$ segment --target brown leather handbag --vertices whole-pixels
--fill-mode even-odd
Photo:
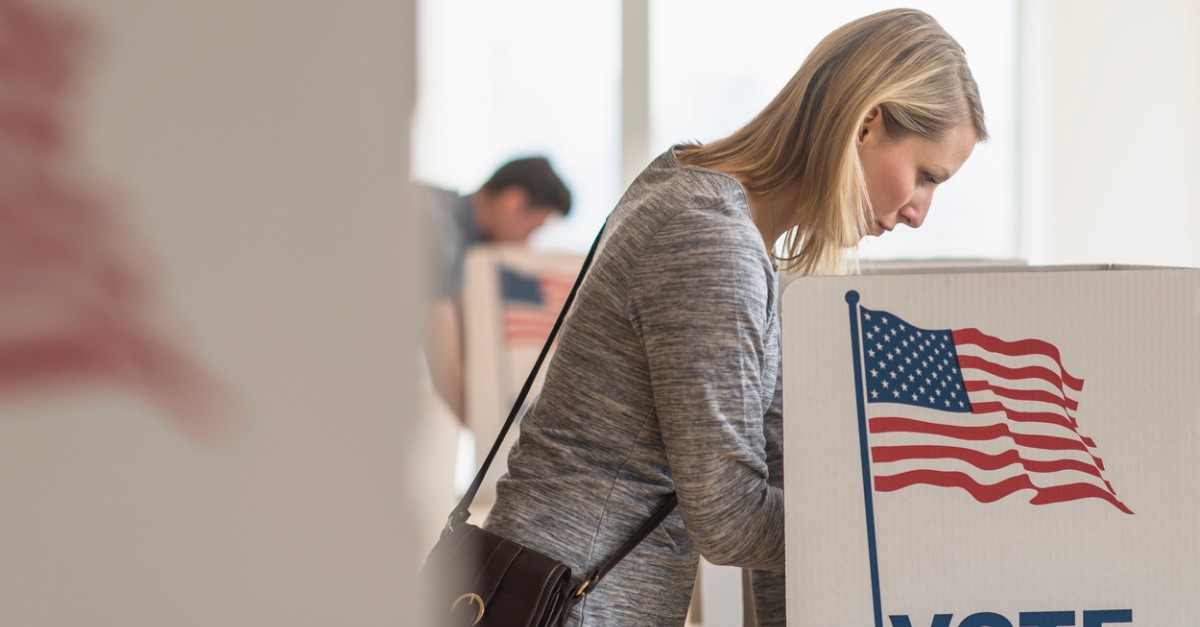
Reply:
[[[598,234],[546,342],[495,441],[471,485],[449,517],[439,540],[428,556],[422,575],[427,592],[433,595],[432,613],[439,625],[498,627],[556,627],[565,625],[575,604],[597,585],[600,579],[659,525],[677,505],[674,492],[654,515],[614,554],[577,584],[573,582],[571,569],[560,561],[466,522],[470,515],[468,509],[504,439],[524,403],[539,370],[549,351],[593,258],[600,239]]]

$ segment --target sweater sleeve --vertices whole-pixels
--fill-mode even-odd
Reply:
[[[786,626],[786,574],[781,571],[753,570],[749,570],[754,608],[755,624],[760,627]],[[767,482],[783,490],[783,450],[782,371],[776,382],[776,387],[772,404],[765,417],[764,431],[767,442],[767,458],[770,475]]]
[[[629,314],[645,345],[655,409],[685,525],[701,554],[712,563],[781,571],[784,564],[784,508],[782,490],[769,485],[763,426],[764,385],[770,393],[776,380],[766,369],[765,339],[768,335],[771,268],[760,234],[744,220],[736,220],[716,209],[693,209],[681,211],[659,229],[643,251],[631,284]]]

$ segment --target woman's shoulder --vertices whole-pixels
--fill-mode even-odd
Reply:
[[[616,213],[638,214],[646,222],[660,225],[676,220],[707,222],[727,229],[755,232],[744,190],[736,180],[725,174],[711,170],[683,164],[677,160],[674,147],[654,160],[639,176],[629,188]]]
[[[678,159],[677,152],[682,146],[674,146],[652,162],[646,170],[652,187],[674,193],[693,197],[710,199],[713,205],[724,204],[746,209],[746,196],[741,184],[734,178],[724,173],[702,167],[685,164]]]

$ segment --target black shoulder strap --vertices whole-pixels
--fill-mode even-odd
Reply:
[[[604,231],[602,227],[588,252],[578,276],[534,365],[514,403],[504,424],[470,486],[448,519],[446,527],[450,528],[470,518],[469,508],[484,478],[523,405],[542,365],[575,298],[577,292],[591,264]],[[677,497],[673,492],[665,504],[609,559],[591,573],[576,594],[583,594],[591,588],[618,562],[658,526],[671,512],[677,504]]]
[[[604,230],[603,226],[591,247],[583,263],[582,267],[546,341],[512,407],[505,422],[489,452],[465,494],[451,514],[448,523],[453,525],[466,520],[469,516],[468,509],[482,483],[484,478],[523,405],[542,365],[575,298],[577,292],[590,266]]]
[[[592,590],[606,574],[656,528],[673,510],[677,504],[677,495],[673,491],[668,499],[646,523],[612,555],[602,564],[592,571],[577,590],[574,596],[578,596]]]

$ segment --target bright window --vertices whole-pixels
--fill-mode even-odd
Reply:
[[[547,155],[573,192],[574,205],[569,219],[549,224],[534,235],[535,247],[585,251],[601,223],[620,196],[620,4],[616,2],[562,2],[555,0],[428,0],[419,4],[418,106],[414,128],[413,178],[466,193],[475,191],[497,167],[509,159],[537,153]]]

